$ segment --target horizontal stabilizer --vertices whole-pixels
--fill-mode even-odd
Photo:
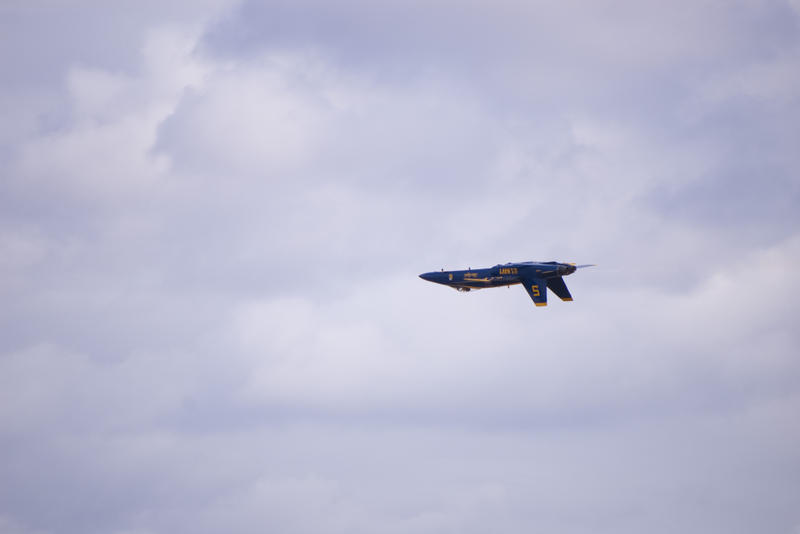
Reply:
[[[566,301],[571,301],[573,300],[569,291],[562,277],[556,277],[547,279],[547,287],[555,293],[561,300]]]

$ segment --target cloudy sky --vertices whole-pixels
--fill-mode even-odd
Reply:
[[[247,0],[160,1],[6,0],[0,11],[0,534],[342,533],[800,533],[800,3],[796,0],[577,1]],[[419,280],[418,273],[529,259],[599,263],[566,279],[576,301],[537,309],[519,286],[463,294]]]

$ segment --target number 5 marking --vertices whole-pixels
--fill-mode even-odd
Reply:
[[[539,293],[538,285],[532,285],[531,288],[533,296],[538,297],[540,296],[540,291]]]

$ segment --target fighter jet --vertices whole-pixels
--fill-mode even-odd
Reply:
[[[523,262],[499,264],[489,268],[471,269],[466,270],[430,272],[419,275],[422,279],[452,287],[459,291],[466,292],[478,289],[522,284],[536,306],[547,306],[547,288],[564,301],[573,301],[572,297],[562,277],[571,274],[580,268],[593,266],[593,264],[579,265],[551,261],[549,262]]]

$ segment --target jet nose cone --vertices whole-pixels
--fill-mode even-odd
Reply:
[[[420,274],[419,277],[427,281],[432,281],[433,277],[433,273],[422,273],[424,274]]]

